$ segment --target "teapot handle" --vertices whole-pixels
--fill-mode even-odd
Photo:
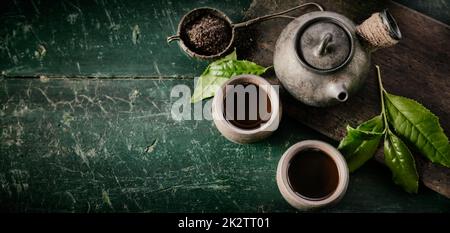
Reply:
[[[397,24],[394,18],[386,8],[385,10],[373,14],[361,24],[356,27],[356,33],[367,43],[368,49],[372,52],[376,50],[376,49],[389,47],[394,45],[400,41],[402,37],[401,33]]]
[[[307,6],[312,5],[316,7],[321,11],[324,11],[323,7],[317,3],[313,2],[309,2],[309,3],[302,4],[284,11],[267,15],[259,17],[242,22],[234,24],[231,26],[234,28],[246,27],[253,24],[265,21],[270,19],[277,18],[285,18],[294,19],[296,18],[291,16],[285,15],[285,14],[300,8]]]

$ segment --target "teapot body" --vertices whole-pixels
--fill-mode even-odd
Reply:
[[[345,101],[359,89],[363,84],[370,68],[370,51],[358,39],[356,33],[356,25],[346,17],[337,13],[326,11],[318,11],[306,14],[297,18],[287,25],[278,38],[274,54],[274,67],[277,77],[288,92],[297,99],[308,105],[321,107],[333,105]]]

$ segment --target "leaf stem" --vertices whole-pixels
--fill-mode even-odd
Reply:
[[[386,92],[384,88],[382,83],[380,67],[378,65],[374,65],[376,66],[378,79],[380,93],[381,107],[381,114],[384,120],[385,127],[388,131],[389,130],[389,126],[388,124],[386,115],[385,110],[384,93]]]

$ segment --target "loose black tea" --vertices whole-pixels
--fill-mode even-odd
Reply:
[[[324,199],[331,195],[336,189],[339,182],[339,175],[337,167],[334,161],[330,156],[319,150],[315,149],[309,149],[298,152],[292,159],[288,167],[288,178],[292,189],[298,194],[304,198],[315,200],[319,200]]]
[[[204,15],[197,18],[192,21],[186,26],[187,42],[192,48],[191,49],[195,52],[204,55],[214,55],[219,53],[226,49],[231,40],[232,30],[229,24],[224,20],[214,15],[208,14],[209,15]]]
[[[271,108],[271,104],[270,99],[267,94],[260,88],[254,84],[246,83],[242,84],[234,85],[235,91],[227,93],[227,94],[224,100],[225,116],[224,116],[230,123],[239,128],[249,130],[258,128],[270,119]],[[234,95],[233,106],[227,106],[227,98],[231,98],[231,95]],[[252,94],[256,101],[251,101]],[[261,106],[265,106],[267,109],[260,109]],[[241,85],[242,89],[236,88],[239,85]],[[255,92],[251,92],[252,88],[254,88]],[[261,99],[260,97],[265,97],[265,99]],[[242,117],[242,113],[244,113],[244,117]]]

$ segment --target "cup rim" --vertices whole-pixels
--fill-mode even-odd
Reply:
[[[219,109],[221,113],[225,112],[224,111],[224,101],[226,89],[226,86],[232,84],[246,83],[250,83],[258,86],[259,87],[263,86],[262,88],[266,87],[270,90],[264,89],[265,93],[266,92],[271,103],[271,108],[272,112],[268,121],[264,123],[260,127],[253,129],[244,129],[237,127],[224,118],[223,114],[217,114],[218,120],[222,121],[230,128],[239,134],[248,135],[254,134],[259,132],[264,131],[269,127],[276,121],[280,114],[280,99],[276,92],[275,88],[266,80],[259,76],[256,75],[246,74],[235,76],[225,82],[216,93],[213,104]]]
[[[229,17],[223,12],[217,9],[209,7],[201,7],[193,9],[187,13],[180,19],[177,30],[177,34],[179,37],[179,42],[180,46],[184,52],[186,52],[189,56],[205,60],[209,60],[221,57],[227,54],[232,47],[235,37],[235,30],[233,26],[233,23]],[[209,11],[214,13],[214,15],[224,20],[228,23],[231,28],[231,37],[229,42],[226,48],[219,53],[210,55],[206,55],[200,54],[192,50],[184,40],[182,36],[182,30],[184,30],[188,20],[189,16],[193,14],[198,11]]]
[[[309,208],[320,207],[331,204],[334,202],[339,200],[345,193],[348,185],[349,177],[349,171],[345,159],[338,150],[329,144],[318,140],[306,140],[297,143],[290,147],[283,155],[279,163],[277,174],[281,180],[277,179],[278,182],[283,182],[278,184],[282,194],[287,195],[288,202],[290,202],[294,207],[299,208],[299,206],[305,206],[305,208]],[[297,153],[307,149],[317,149],[323,152],[332,158],[337,168],[339,176],[338,184],[333,193],[322,199],[318,199],[318,200],[305,197],[298,194],[293,190],[289,182],[288,171],[290,161]],[[281,190],[280,185],[284,186],[284,190]]]

